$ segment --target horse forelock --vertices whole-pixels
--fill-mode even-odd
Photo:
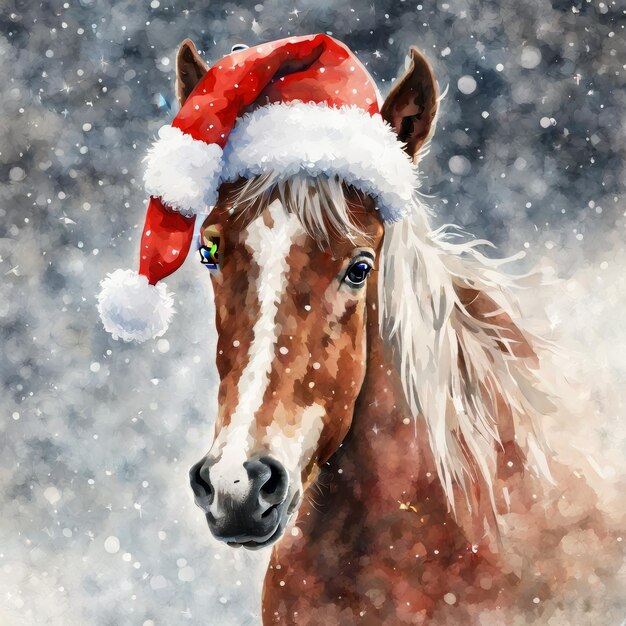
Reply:
[[[245,221],[254,220],[274,199],[279,199],[285,210],[297,217],[307,234],[321,246],[329,246],[335,239],[352,242],[368,239],[368,235],[353,211],[355,204],[367,203],[367,198],[355,189],[347,187],[339,177],[311,177],[303,174],[284,179],[274,172],[250,178],[242,183],[235,189],[232,201],[235,214]],[[346,193],[349,188],[350,199]]]

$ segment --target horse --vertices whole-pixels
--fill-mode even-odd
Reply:
[[[263,583],[263,624],[461,624],[513,623],[518,612],[541,620],[544,605],[569,578],[556,556],[568,522],[598,535],[603,527],[589,486],[556,461],[542,437],[542,420],[556,408],[542,370],[542,357],[551,345],[528,329],[515,297],[521,282],[481,251],[482,240],[459,240],[454,227],[434,228],[422,195],[415,193],[411,215],[400,221],[384,223],[371,197],[336,177],[270,173],[221,184],[216,204],[200,228],[201,250],[208,263],[215,304],[216,365],[220,380],[214,439],[207,454],[190,469],[191,488],[214,537],[234,547],[253,550],[271,547],[271,560]],[[380,111],[414,161],[422,159],[434,130],[439,96],[433,70],[421,52],[412,47],[407,71],[396,80]],[[177,56],[178,95],[181,107],[207,68],[186,42]],[[506,533],[517,534],[517,545],[508,541]]]

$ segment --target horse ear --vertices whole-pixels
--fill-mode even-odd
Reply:
[[[398,79],[382,106],[381,115],[394,129],[400,141],[406,144],[405,150],[413,160],[419,150],[428,138],[433,128],[438,104],[438,87],[431,67],[427,60],[417,48],[411,47],[409,55],[410,61],[405,75]]]
[[[176,91],[180,107],[182,107],[187,98],[201,79],[207,73],[208,67],[198,53],[193,42],[189,39],[185,39],[181,44],[177,53],[176,66],[176,74],[177,84]]]

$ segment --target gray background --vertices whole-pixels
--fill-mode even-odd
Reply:
[[[215,410],[214,335],[208,277],[193,257],[168,283],[177,296],[179,311],[165,339],[136,347],[113,341],[102,329],[94,308],[99,279],[116,267],[134,267],[145,206],[141,158],[158,128],[174,115],[174,54],[181,40],[190,36],[209,62],[215,62],[237,42],[254,44],[295,34],[329,32],[352,47],[386,93],[403,66],[409,45],[418,45],[432,61],[442,89],[447,86],[436,137],[422,166],[437,225],[454,221],[478,236],[492,239],[504,256],[526,248],[525,267],[538,266],[560,281],[543,295],[530,294],[529,309],[546,313],[552,330],[582,358],[578,375],[597,386],[589,394],[596,412],[588,422],[572,425],[571,442],[583,442],[606,463],[623,457],[623,436],[617,432],[622,400],[611,395],[624,382],[623,339],[624,149],[624,15],[616,3],[580,0],[405,2],[398,0],[318,0],[313,9],[300,0],[216,3],[177,0],[108,2],[0,0],[0,96],[0,331],[3,343],[0,441],[0,624],[258,624],[261,576],[267,555],[227,550],[212,541],[187,485],[187,470],[209,447]],[[160,94],[172,104],[172,111],[158,105]]]

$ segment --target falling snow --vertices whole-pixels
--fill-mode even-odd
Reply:
[[[624,442],[623,395],[615,382],[626,377],[626,360],[614,346],[626,343],[623,320],[626,211],[624,199],[624,28],[614,2],[478,1],[433,5],[390,0],[314,3],[281,0],[228,3],[150,1],[28,3],[8,0],[0,35],[0,61],[8,70],[1,85],[3,112],[0,122],[0,272],[0,320],[3,344],[2,374],[4,419],[0,426],[0,478],[2,501],[0,532],[0,623],[73,625],[202,623],[211,614],[221,626],[260,625],[260,593],[269,554],[230,550],[212,540],[187,484],[187,469],[209,449],[216,408],[214,313],[204,270],[193,259],[168,282],[176,295],[178,313],[166,338],[137,347],[113,341],[102,329],[95,310],[96,283],[108,272],[135,257],[143,221],[142,156],[159,127],[175,115],[174,62],[177,45],[190,36],[210,63],[228,53],[234,43],[254,44],[291,35],[330,31],[353,48],[386,94],[404,65],[409,46],[418,45],[432,62],[444,95],[437,135],[421,167],[438,223],[455,222],[476,235],[494,240],[504,255],[526,249],[525,270],[539,263],[548,275],[561,277],[556,287],[527,296],[528,307],[539,316],[546,308],[550,326],[561,342],[585,355],[585,365],[570,373],[594,388],[582,390],[579,402],[589,402],[589,422],[554,426],[554,433],[567,432],[567,443],[590,452],[604,481],[601,500],[609,506],[618,482]],[[449,606],[463,600],[449,592],[443,599]],[[589,623],[609,623],[591,609]],[[546,605],[539,596],[529,599],[534,607]]]

